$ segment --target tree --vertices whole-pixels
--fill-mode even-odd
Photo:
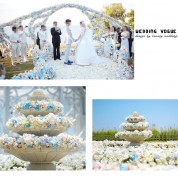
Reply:
[[[126,10],[121,3],[113,3],[110,5],[105,6],[104,5],[103,10],[104,8],[103,13],[109,16],[119,20],[125,25],[130,26],[133,30],[134,28],[134,10],[132,9],[128,12],[126,14]],[[104,25],[109,26],[109,23],[107,22],[104,23],[106,24]]]
[[[132,9],[131,8],[130,12],[126,13],[125,19],[123,23],[128,26],[130,26],[133,30],[134,28],[134,10]],[[127,19],[127,23],[126,21]]]
[[[112,18],[118,19],[122,21],[125,19],[125,11],[126,11],[122,4],[120,3],[112,3],[111,5],[105,6],[104,7],[104,13],[108,15],[109,16],[114,17]]]
[[[110,5],[104,6],[103,9],[103,13],[109,16],[119,20],[124,21],[125,17],[125,10],[122,4],[120,3],[113,3]],[[108,27],[109,27],[109,22],[105,20],[105,26]]]

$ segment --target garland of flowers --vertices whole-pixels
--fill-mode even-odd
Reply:
[[[74,151],[78,148],[82,146],[83,146],[84,142],[80,137],[75,136],[71,136],[61,133],[63,134],[57,135],[59,136],[50,137],[47,135],[41,136],[39,137],[32,134],[23,134],[23,136],[14,137],[10,137],[7,135],[2,135],[2,137],[0,139],[0,147],[4,148],[5,149],[23,149],[21,150],[30,149],[47,149],[54,148],[55,150],[64,149],[72,151],[72,150]]]
[[[17,112],[24,113],[28,112],[31,113],[35,112],[36,113],[44,111],[44,112],[55,113],[55,114],[59,113],[63,113],[64,107],[60,102],[54,101],[40,100],[34,101],[28,100],[26,101],[21,101],[14,106],[14,111]]]
[[[120,21],[90,8],[81,5],[75,4],[61,4],[50,7],[41,9],[42,10],[32,12],[32,13],[22,16],[11,21],[0,25],[0,43],[7,43],[9,47],[10,42],[9,41],[9,36],[5,33],[4,28],[4,27],[9,26],[17,26],[21,25],[24,20],[30,19],[30,21],[28,25],[28,37],[29,37],[35,42],[36,39],[35,30],[47,22],[49,17],[57,11],[63,8],[75,8],[79,10],[89,18],[91,25],[92,23],[93,34],[94,36],[92,37],[96,40],[100,41],[101,38],[104,33],[105,25],[104,26],[104,21],[106,18],[109,22],[111,26],[114,25],[117,27],[121,27],[123,26],[120,22]],[[38,19],[42,19],[42,21],[35,24],[35,23]],[[38,78],[38,76],[34,76],[30,74],[29,77],[29,78],[36,77]],[[17,77],[17,79],[25,77],[21,75],[20,77]],[[97,34],[94,32],[97,31]],[[103,43],[99,44],[102,45],[102,44]]]
[[[23,115],[17,117],[13,117],[7,121],[6,125],[8,129],[16,132],[19,130],[27,131],[30,130],[39,129],[37,130],[43,129],[47,129],[47,130],[51,129],[55,129],[64,131],[71,127],[75,121],[76,120],[72,118],[55,115],[52,113],[47,114],[49,115],[42,116],[38,116],[36,117],[32,115],[30,115],[26,117]]]

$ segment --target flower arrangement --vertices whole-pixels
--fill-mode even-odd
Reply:
[[[107,140],[103,141],[93,141],[93,169],[96,170],[117,170],[121,171],[132,170],[176,170],[178,169],[178,141],[158,142],[146,142],[139,146],[140,147],[129,146],[129,142],[123,141],[110,141]]]
[[[23,113],[23,114],[27,112],[31,113],[34,112],[39,113],[37,112],[53,113],[57,114],[58,113],[63,113],[63,109],[64,109],[63,105],[59,102],[55,101],[39,100],[35,101],[28,100],[26,101],[21,101],[14,106],[14,110],[15,112],[19,112]]]
[[[36,116],[30,115],[26,117],[23,115],[16,117],[12,117],[11,120],[10,118],[6,124],[7,128],[12,131],[18,132],[23,130],[24,132],[30,130],[30,131],[38,129],[36,130],[48,129],[46,130],[53,129],[59,130],[62,132],[66,130],[72,126],[75,121],[76,120],[72,118],[55,115],[52,113],[50,113],[44,116]],[[28,107],[30,107],[29,105]]]
[[[12,77],[13,80],[46,80],[53,79],[56,75],[56,71],[55,73],[54,67],[50,66],[49,63],[49,59],[51,59],[52,58],[51,53],[51,46],[47,43],[45,46],[43,51],[41,51],[35,46],[33,47],[31,51],[33,58],[34,69],[23,73],[21,73]]]
[[[80,137],[74,136],[70,136],[66,134],[61,134],[57,136],[53,137],[50,137],[46,135],[42,136],[39,137],[32,134],[23,134],[23,136],[13,137],[8,137],[8,135],[2,135],[2,137],[0,139],[0,147],[1,147],[7,150],[16,149],[20,149],[24,150],[29,149],[37,149],[39,150],[43,148],[44,149],[48,149],[53,148],[56,150],[61,149],[65,149],[66,152],[68,150],[73,151],[71,150],[75,151],[78,148],[83,145],[84,142],[83,141]]]
[[[144,118],[143,116],[139,116],[137,112],[134,112],[132,115],[127,117],[126,119],[126,123],[122,123],[121,126],[126,130],[124,131],[120,131],[115,134],[115,137],[118,138],[123,139],[129,141],[131,145],[138,145],[148,138],[150,138],[152,136],[152,132],[151,130],[147,130],[148,126],[148,123],[146,122],[144,122]]]
[[[58,162],[55,164],[57,165],[56,168],[58,170],[82,170],[86,168],[86,166],[85,153],[83,152],[79,152],[81,153],[75,153],[71,155],[69,155],[63,158]]]
[[[75,136],[71,136],[67,134],[62,133],[72,126],[74,119],[61,116],[55,114],[63,112],[64,108],[60,102],[52,101],[46,96],[42,90],[38,89],[33,92],[31,97],[26,101],[22,101],[16,104],[14,108],[14,115],[7,123],[7,127],[11,130],[17,133],[22,136],[13,136],[13,137],[3,134],[0,138],[0,148],[3,148],[6,153],[12,154],[18,158],[22,159],[24,161],[28,161],[29,165],[27,166],[27,170],[37,170],[41,169],[48,170],[56,170],[56,165],[53,164],[54,161],[58,162],[61,159],[69,154],[77,151],[85,145],[84,141],[81,137]]]
[[[137,123],[123,123],[122,125],[124,129],[129,131],[130,129],[130,131],[135,130],[140,130],[138,131],[142,130],[146,130],[144,129],[148,128],[149,124],[148,126],[148,122],[139,122]]]
[[[56,166],[56,170],[58,171],[65,170],[81,170],[85,169],[86,165],[85,167],[86,162],[85,164],[85,153],[83,152],[79,152],[81,153],[76,153],[69,155],[68,155],[64,158],[59,161],[60,162],[55,162]],[[7,155],[1,154],[0,155],[0,171],[17,171],[21,170],[26,171],[29,164],[29,162],[26,162],[19,159],[14,156],[6,154]]]

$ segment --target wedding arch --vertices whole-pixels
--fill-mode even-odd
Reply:
[[[104,33],[105,27],[105,21],[107,21],[108,22],[110,26],[122,27],[123,26],[119,21],[119,20],[113,18],[100,12],[84,6],[77,4],[70,4],[66,3],[68,4],[61,4],[41,9],[42,10],[32,12],[32,13],[19,17],[9,22],[1,24],[0,27],[0,43],[4,43],[9,44],[9,37],[5,32],[4,28],[10,26],[18,26],[22,24],[25,20],[29,20],[29,23],[25,25],[29,26],[28,27],[28,37],[35,41],[36,38],[35,31],[38,28],[43,24],[47,24],[45,23],[47,22],[49,17],[61,9],[66,8],[74,8],[79,10],[85,15],[88,17],[90,22],[93,33],[93,36],[94,40],[100,41],[101,38]],[[40,20],[40,22],[37,21]]]

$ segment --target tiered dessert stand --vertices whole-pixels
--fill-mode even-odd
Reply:
[[[14,116],[8,120],[7,125],[8,129],[19,134],[19,136],[15,137],[10,137],[7,135],[3,135],[0,139],[0,145],[6,152],[15,156],[21,159],[30,163],[27,169],[30,170],[56,170],[56,166],[52,163],[55,161],[58,161],[62,158],[70,153],[78,151],[84,144],[83,139],[76,136],[72,136],[62,133],[72,126],[74,119],[62,116],[63,110],[63,106],[60,102],[52,101],[44,94],[42,90],[36,90],[28,100],[19,102],[14,108]]]
[[[148,122],[145,122],[145,120],[143,116],[139,116],[137,112],[134,112],[133,115],[129,116],[126,118],[126,122],[121,124],[125,131],[121,131],[116,133],[115,137],[121,139],[125,139],[123,140],[129,141],[131,146],[139,145],[145,140],[151,137],[152,136],[152,132],[149,130],[148,129]]]

